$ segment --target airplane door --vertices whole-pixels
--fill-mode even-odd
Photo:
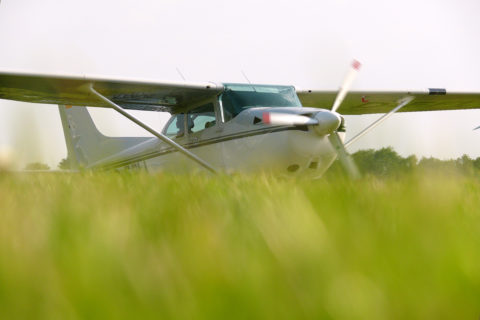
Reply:
[[[218,142],[219,136],[218,127],[218,123],[213,103],[208,103],[191,110],[187,113],[186,124],[188,135],[187,142],[187,146],[189,150],[209,163],[216,169],[223,169],[224,167],[223,155],[221,147],[221,143]]]
[[[148,162],[148,166],[153,170],[157,168],[161,169],[165,169],[175,171],[179,169],[180,171],[187,167],[190,167],[192,161],[185,156],[180,154],[179,152],[167,152],[161,156],[157,157],[152,160]],[[185,118],[185,114],[180,113],[178,114],[174,114],[171,118],[167,123],[163,131],[165,135],[177,143],[183,146],[189,141],[186,134]],[[165,144],[163,146],[164,149],[173,149]]]

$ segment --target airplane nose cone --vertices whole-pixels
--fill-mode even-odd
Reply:
[[[314,117],[318,120],[319,124],[314,127],[315,132],[320,135],[325,135],[337,130],[341,123],[341,119],[339,115],[333,112],[327,111],[319,111]]]

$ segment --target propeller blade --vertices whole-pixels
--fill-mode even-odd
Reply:
[[[345,147],[340,137],[337,132],[333,132],[329,137],[330,142],[336,151],[339,160],[344,168],[347,172],[351,178],[355,180],[360,178],[360,173],[353,159],[350,154],[346,151]]]
[[[262,120],[264,124],[279,125],[316,125],[320,122],[317,119],[302,115],[284,113],[274,112],[263,112],[262,116]]]
[[[338,93],[331,110],[335,112],[339,107],[343,101],[351,86],[361,66],[360,62],[356,60],[353,60],[350,71],[347,74]]]

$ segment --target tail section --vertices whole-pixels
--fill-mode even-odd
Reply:
[[[105,158],[113,155],[151,138],[145,137],[109,137],[102,134],[95,125],[86,107],[68,106],[59,105],[59,109],[68,153],[71,168],[76,169],[89,167],[96,162]]]

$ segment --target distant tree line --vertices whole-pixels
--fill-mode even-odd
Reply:
[[[33,163],[29,163],[23,168],[26,170],[50,170],[50,168],[47,164],[40,162],[31,162]],[[57,168],[61,170],[68,170],[72,169],[71,163],[69,158],[68,157],[64,158],[58,163]]]
[[[50,168],[47,164],[39,162],[33,162],[27,164],[24,169],[26,170],[39,171],[43,171],[50,170]]]
[[[473,159],[466,154],[457,159],[447,160],[441,160],[431,157],[418,159],[414,154],[407,157],[401,157],[392,147],[388,147],[377,150],[372,149],[364,150],[360,150],[352,154],[353,158],[361,173],[365,175],[386,176],[392,176],[399,175],[416,171],[433,171],[437,170],[445,172],[459,172],[469,174],[480,173],[480,157]],[[335,161],[331,168],[327,172],[328,175],[344,174],[343,169],[339,161]],[[37,162],[28,164],[24,169],[31,170],[50,170],[49,166],[42,163]],[[71,169],[68,157],[61,160],[58,165],[58,169],[65,170]]]
[[[352,156],[361,173],[365,175],[386,176],[392,176],[419,171],[433,171],[440,170],[444,172],[456,172],[468,174],[480,173],[480,157],[473,159],[466,154],[457,159],[447,160],[440,160],[432,157],[428,158],[421,158],[419,161],[415,155],[411,155],[407,157],[402,157],[390,147],[377,150],[372,149],[364,150],[360,150],[352,154]],[[339,161],[335,161],[330,170],[331,174],[344,173]]]

